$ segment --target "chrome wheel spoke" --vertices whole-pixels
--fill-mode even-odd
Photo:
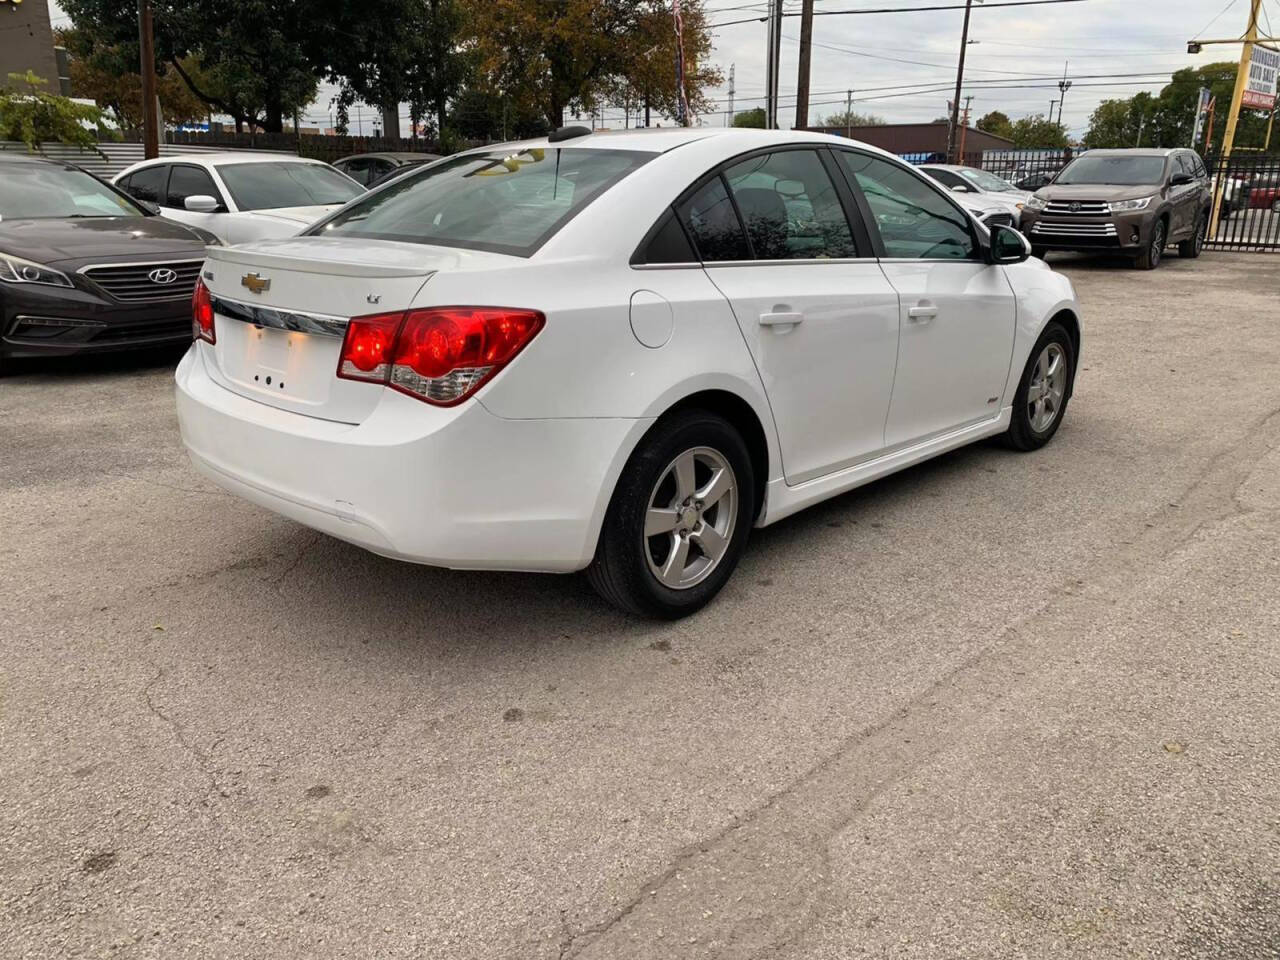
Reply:
[[[671,550],[659,574],[659,579],[669,587],[677,588],[681,586],[688,559],[690,543],[687,537],[674,536]]]
[[[1058,343],[1049,343],[1041,352],[1036,360],[1027,394],[1028,408],[1028,419],[1033,430],[1043,432],[1053,424],[1060,411],[1065,392],[1067,375],[1065,353]]]
[[[713,474],[711,480],[694,494],[697,500],[701,501],[704,510],[719,502],[732,488],[733,480],[731,472],[726,468],[716,469]]]
[[[717,561],[724,553],[727,548],[729,541],[713,527],[704,523],[693,535],[695,541],[706,557],[713,562]]]
[[[695,477],[695,456],[693,451],[687,451],[678,458],[674,465],[675,478],[676,482],[677,499],[683,500],[694,495],[696,482]]]
[[[675,509],[670,507],[650,507],[647,512],[645,523],[645,538],[650,537],[674,531],[678,525],[679,515]]]

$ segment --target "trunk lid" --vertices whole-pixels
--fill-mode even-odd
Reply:
[[[226,388],[250,399],[301,414],[344,423],[359,423],[373,411],[384,388],[380,385],[337,379],[336,372],[347,322],[353,316],[406,311],[429,278],[440,270],[467,269],[478,262],[507,257],[464,250],[364,239],[304,237],[256,242],[237,247],[210,248],[203,275],[214,301],[216,342],[212,347],[211,375]]]

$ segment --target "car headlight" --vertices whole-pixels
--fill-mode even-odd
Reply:
[[[1034,211],[1044,210],[1047,206],[1047,201],[1037,195],[1034,195],[1026,201],[1026,207]]]
[[[1020,211],[1024,208],[1025,204],[1022,202],[1017,202],[1015,205],[1016,209]]]
[[[41,284],[65,287],[73,287],[72,283],[66,275],[56,270],[38,263],[0,252],[0,282]]]
[[[1109,204],[1109,208],[1111,212],[1121,212],[1141,210],[1146,208],[1154,197],[1149,196],[1141,198],[1119,201],[1114,201]]]

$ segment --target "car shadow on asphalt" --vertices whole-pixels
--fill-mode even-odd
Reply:
[[[174,370],[189,345],[184,343],[174,346],[105,353],[33,358],[6,358],[3,362],[3,376],[0,383],[6,385],[52,378],[85,378],[109,376],[127,376],[166,369]]]

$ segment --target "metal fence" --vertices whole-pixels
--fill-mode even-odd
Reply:
[[[1204,158],[1215,192],[1220,193],[1218,218],[1209,225],[1206,247],[1219,250],[1280,252],[1280,155],[1238,151],[1224,160],[1214,157]],[[1083,151],[1068,148],[1039,150],[989,150],[978,153],[965,153],[959,161],[964,165],[987,170],[1024,189],[1033,191],[1049,183],[1068,162]],[[941,156],[912,156],[905,158],[914,163],[944,162]]]

